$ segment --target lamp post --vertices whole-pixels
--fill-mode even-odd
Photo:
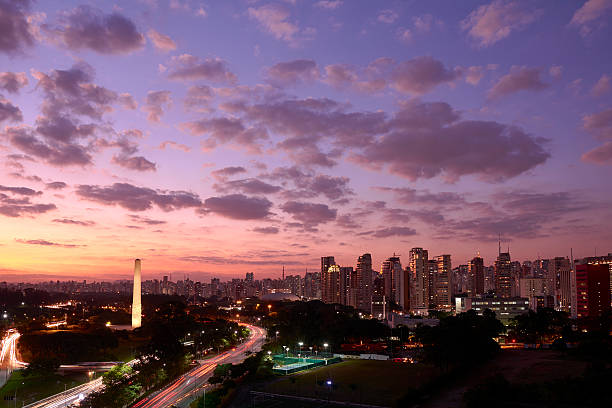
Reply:
[[[301,354],[303,343],[304,342],[299,342],[298,344],[300,348],[299,351],[300,349],[300,354]]]
[[[323,345],[324,347],[325,353],[327,353],[328,343],[324,343]],[[327,357],[325,357],[325,363],[327,366]]]

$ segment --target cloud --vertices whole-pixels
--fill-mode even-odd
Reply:
[[[287,8],[278,4],[269,4],[258,7],[248,7],[248,13],[249,17],[257,21],[263,30],[271,34],[277,39],[282,40],[291,44],[295,44],[296,40],[296,36],[299,32],[299,27],[294,23],[289,21],[290,13]]]
[[[147,118],[150,122],[159,123],[164,112],[164,108],[169,108],[172,104],[171,91],[150,91],[148,92],[145,100],[145,104],[142,108],[143,111],[148,114]]]
[[[583,116],[583,128],[594,135],[598,138],[602,140],[608,139],[612,139],[612,108],[593,114]]]
[[[337,215],[337,210],[330,208],[324,204],[312,203],[306,202],[288,201],[280,207],[283,211],[291,215],[294,219],[303,223],[305,227],[310,228],[322,223],[326,223],[335,220]]]
[[[34,44],[34,37],[32,32],[32,28],[28,19],[28,13],[30,4],[29,0],[16,1],[14,0],[0,0],[0,52],[11,55],[23,53],[24,49]]]
[[[158,148],[162,150],[164,150],[169,147],[177,150],[181,150],[185,152],[189,152],[192,150],[189,146],[171,141],[165,141],[160,144]]]
[[[268,139],[268,135],[263,129],[256,127],[246,127],[240,119],[223,117],[219,118],[205,119],[182,124],[182,128],[194,135],[209,134],[208,138],[204,143],[204,148],[211,149],[215,147],[219,144],[234,143],[239,147],[243,147],[251,152],[256,153],[260,152],[260,142],[264,140]]]
[[[483,67],[479,66],[472,66],[468,67],[465,73],[465,81],[470,84],[473,85],[477,85],[483,77],[484,75],[484,71]]]
[[[602,145],[595,148],[585,153],[581,157],[582,161],[596,164],[605,165],[612,165],[612,141],[608,141]]]
[[[0,214],[11,217],[19,217],[25,215],[34,215],[48,212],[57,208],[54,204],[38,204],[31,201],[33,197],[41,195],[42,193],[26,187],[16,187],[0,186],[0,200]],[[2,193],[4,192],[9,194]]]
[[[276,234],[279,232],[279,228],[277,227],[256,227],[252,229],[252,231],[263,234]]]
[[[437,192],[433,193],[427,190],[420,190],[422,191],[407,187],[396,188],[382,187],[375,187],[376,190],[395,193],[399,201],[405,204],[424,204],[440,206],[457,205],[457,204],[461,205],[465,204],[465,200],[461,194],[450,192]]]
[[[289,260],[284,255],[281,259],[273,260],[275,259],[252,260],[243,255],[239,256],[230,256],[226,257],[214,256],[188,256],[180,258],[181,261],[200,263],[206,263],[222,265],[302,265],[302,262]]]
[[[284,185],[290,182],[295,186],[295,190],[286,190],[282,195],[288,198],[310,198],[322,195],[331,200],[337,200],[344,199],[354,194],[353,190],[348,186],[350,181],[348,177],[335,177],[322,174],[315,174],[311,172],[306,172],[295,166],[291,167],[280,167],[275,169],[272,173],[261,176],[273,180],[281,181]]]
[[[117,100],[118,102],[124,109],[129,110],[133,110],[137,109],[138,105],[137,103],[131,94],[127,93],[122,93],[118,96]]]
[[[424,103],[412,102],[404,105],[391,121],[391,131],[378,140],[365,147],[360,154],[353,155],[352,160],[366,167],[386,168],[392,173],[414,180],[431,178],[441,174],[448,181],[454,181],[465,175],[474,175],[486,181],[498,181],[516,176],[545,162],[551,155],[544,149],[545,139],[531,136],[518,127],[505,125],[490,121],[459,121],[459,115],[446,103]]]
[[[135,186],[128,183],[114,183],[113,185],[104,187],[95,185],[78,185],[76,191],[77,196],[83,199],[107,205],[118,205],[132,211],[144,211],[153,208],[154,205],[165,211],[170,211],[188,208],[198,208],[202,206],[200,198],[194,193],[183,191],[169,191],[155,190],[148,188]]]
[[[96,223],[93,221],[86,221],[76,220],[67,218],[63,218],[61,219],[54,219],[52,222],[71,225],[86,226],[94,226]]]
[[[395,236],[413,236],[418,234],[415,229],[407,227],[387,227],[389,228],[384,228],[372,231],[363,232],[356,235],[370,235],[376,238],[385,238]]]
[[[43,193],[26,187],[12,187],[0,185],[0,191],[11,192],[9,193],[25,196],[31,196],[40,195]]]
[[[541,71],[537,68],[533,68],[513,66],[509,73],[500,78],[498,82],[490,89],[487,95],[489,99],[495,99],[522,91],[540,91],[549,87],[549,84],[543,82],[540,77]]]
[[[118,165],[127,169],[139,171],[156,171],[156,164],[152,162],[141,156],[128,156],[122,154],[113,156],[112,162]]]
[[[210,212],[228,218],[241,220],[262,219],[269,216],[272,203],[268,199],[261,197],[249,197],[242,194],[231,194],[226,196],[214,197],[210,197],[204,201],[204,208],[206,212]]]
[[[89,49],[101,54],[126,54],[141,49],[145,42],[144,36],[138,31],[134,23],[126,17],[116,12],[105,14],[100,10],[87,6],[79,6],[71,12],[65,15],[57,27],[46,27],[47,31],[55,36],[56,40],[68,48],[74,50]]]
[[[280,86],[295,85],[300,83],[313,81],[319,77],[319,71],[316,62],[312,60],[302,59],[279,63],[278,63],[267,69],[266,72],[267,81],[272,84]]]
[[[388,24],[392,24],[393,23],[399,18],[399,14],[395,11],[390,9],[384,9],[379,12],[377,16],[377,20],[382,23]]]
[[[26,153],[42,159],[48,163],[57,166],[62,166],[79,165],[83,166],[91,163],[92,157],[87,148],[78,144],[63,144],[59,142],[48,142],[40,141],[34,134],[31,128],[25,127],[8,127],[3,131],[3,136],[9,140],[11,144]]]
[[[461,28],[481,47],[488,47],[507,37],[513,32],[521,30],[536,21],[542,14],[542,10],[532,10],[524,8],[522,4],[515,1],[495,0],[490,3],[480,6],[469,14],[461,23]]]
[[[55,190],[59,190],[63,189],[67,187],[67,185],[65,182],[61,182],[57,181],[58,182],[54,182],[46,183],[46,187],[49,189]]]
[[[141,215],[130,214],[129,216],[132,221],[135,222],[148,225],[162,225],[168,223],[165,221],[161,220],[157,220],[146,217],[140,216]]]
[[[49,246],[67,248],[76,248],[85,246],[86,245],[66,244],[58,243],[40,239],[29,240],[19,239],[15,239],[16,242],[24,244],[34,245]]]
[[[167,76],[172,80],[180,80],[184,81],[201,80],[209,81],[215,83],[227,83],[234,84],[237,80],[237,76],[228,69],[227,62],[219,58],[207,58],[203,60],[195,56],[188,54],[183,54],[172,58]]]
[[[598,26],[596,23],[601,17],[606,15],[612,8],[612,2],[608,0],[588,0],[575,12],[569,24],[571,26],[578,28],[580,33],[584,37],[586,37],[594,31]]]
[[[187,108],[202,107],[204,111],[209,111],[209,106],[215,95],[213,88],[205,85],[200,85],[198,86],[192,86],[188,89],[184,104]]]
[[[320,0],[316,2],[314,6],[320,8],[331,10],[337,9],[338,8],[343,4],[343,0]]]
[[[249,194],[270,194],[277,193],[283,189],[280,187],[269,184],[257,179],[251,178],[246,179],[227,181],[221,184],[217,183],[212,186],[217,192],[235,192],[240,191]]]
[[[10,72],[0,72],[0,88],[10,93],[17,93],[19,90],[27,85],[29,81],[25,73],[23,72],[16,73]]]
[[[612,87],[611,80],[608,75],[604,74],[593,87],[591,90],[591,94],[596,97],[600,97],[605,95],[611,91]]]
[[[113,104],[121,102],[121,97],[117,93],[93,83],[93,67],[80,61],[68,70],[52,70],[48,74],[31,69],[31,75],[38,81],[37,87],[43,94],[41,113],[37,118],[34,126],[7,127],[3,133],[13,146],[54,166],[89,165],[92,161],[92,153],[99,144],[97,133],[103,129],[108,132],[108,123],[102,123],[104,114],[113,111]]]
[[[15,122],[19,122],[23,120],[22,112],[18,107],[12,104],[12,103],[5,99],[0,95],[0,122],[8,121]]]
[[[150,29],[147,34],[148,37],[151,41],[155,47],[157,49],[164,52],[168,52],[176,49],[177,47],[176,43],[168,36],[160,33],[152,29]]]
[[[549,75],[555,79],[559,79],[562,77],[563,73],[563,67],[558,65],[554,65],[550,67],[549,71]]]
[[[443,63],[428,56],[421,56],[398,64],[393,70],[391,78],[391,85],[397,90],[404,93],[419,95],[425,94],[437,86],[446,83],[450,83],[457,79],[461,76],[461,72],[456,69],[454,70],[446,68]]]
[[[240,166],[231,166],[220,169],[211,172],[211,175],[218,180],[225,180],[226,178],[237,174],[246,173],[247,170],[244,167]]]

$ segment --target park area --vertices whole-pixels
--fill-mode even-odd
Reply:
[[[389,361],[365,360],[350,360],[339,363],[320,367],[276,380],[265,385],[260,391],[275,394],[280,394],[305,397],[328,401],[341,401],[382,406],[393,406],[396,401],[404,396],[411,390],[415,390],[427,383],[438,375],[438,370],[431,365],[402,363]],[[283,401],[276,399],[256,398],[255,406],[260,407],[299,406],[309,407],[319,405],[313,402]]]
[[[12,408],[15,406],[20,407],[24,404],[28,404],[86,382],[88,378],[87,374],[81,373],[70,374],[65,376],[54,374],[43,375],[41,374],[35,374],[27,376],[23,376],[24,370],[17,370],[12,373],[7,382],[0,390],[0,408]]]

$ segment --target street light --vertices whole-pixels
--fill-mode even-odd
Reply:
[[[298,344],[300,348],[300,354],[301,354],[303,343],[304,342],[299,342]]]

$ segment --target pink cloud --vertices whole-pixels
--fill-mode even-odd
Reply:
[[[493,2],[480,6],[469,14],[461,23],[461,28],[482,47],[487,47],[507,37],[513,32],[523,29],[537,20],[542,14],[542,10],[534,10],[526,9],[523,5],[516,1],[494,0]]]

